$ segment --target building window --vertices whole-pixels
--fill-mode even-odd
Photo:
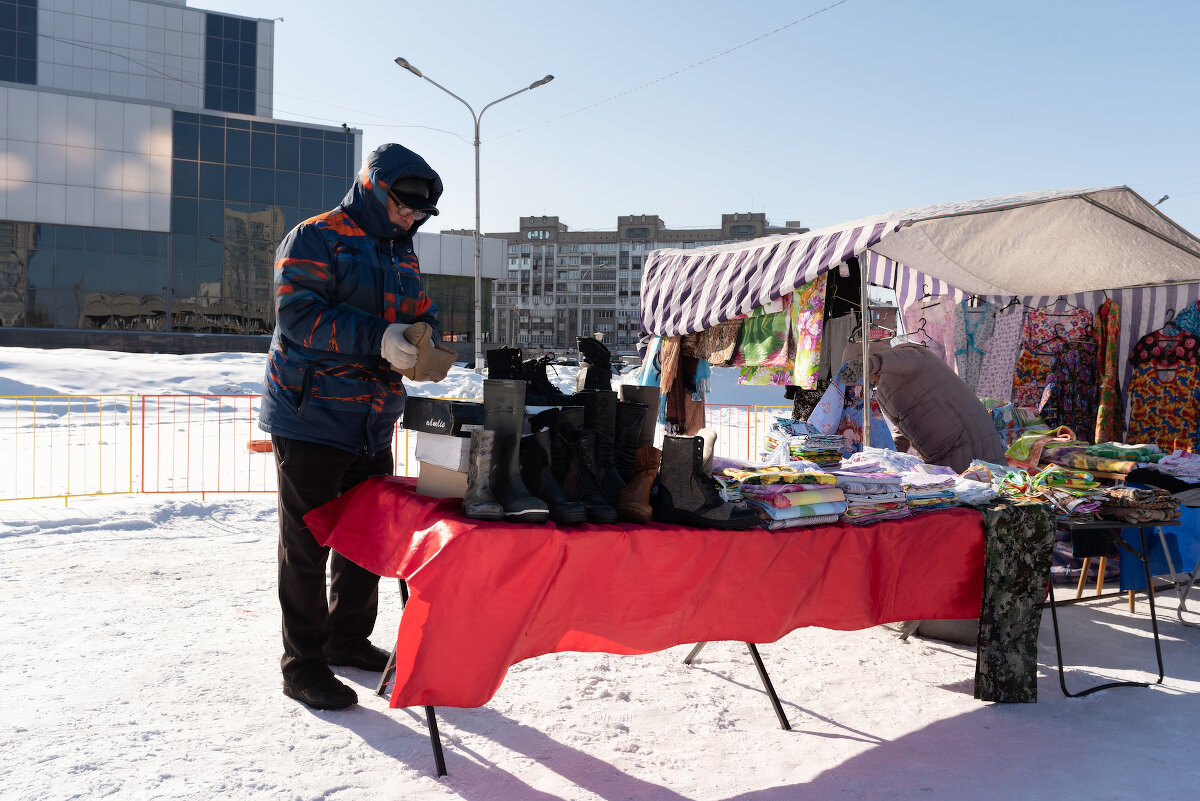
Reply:
[[[649,236],[649,232],[648,228],[640,227],[642,228],[631,228],[627,229],[625,234],[626,238],[645,238]]]
[[[730,227],[730,234],[733,236],[751,236],[755,234],[756,230],[754,226],[750,225],[735,225]]]
[[[546,240],[550,238],[550,232],[547,230],[531,230],[526,232],[526,237],[531,240]]]
[[[37,0],[0,0],[0,81],[5,81],[37,85]]]
[[[206,13],[205,68],[205,108],[252,115],[256,112],[257,24],[255,20],[244,19],[212,13]]]

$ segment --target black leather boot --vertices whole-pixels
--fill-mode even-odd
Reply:
[[[573,400],[585,409],[584,429],[594,432],[596,444],[596,466],[603,494],[610,504],[616,504],[618,495],[625,484],[616,467],[616,435],[617,393],[608,388],[607,390],[587,390],[573,395]],[[629,459],[632,467],[632,452]]]
[[[484,428],[495,432],[493,484],[493,492],[504,508],[506,520],[539,524],[549,518],[549,508],[545,502],[533,496],[526,487],[520,474],[520,440],[525,412],[524,400],[525,382],[518,380],[485,379],[483,392]]]
[[[553,359],[551,355],[522,360],[522,376],[528,385],[526,398],[527,405],[560,406],[571,402],[572,396],[564,393],[550,381],[546,371]]]
[[[493,459],[495,432],[486,429],[471,432],[468,471],[468,488],[462,504],[463,513],[468,517],[486,520],[500,520],[504,518],[505,511],[503,506],[496,498],[492,491],[492,479],[495,463]]]
[[[559,410],[552,410],[535,417],[531,425],[548,425],[550,429],[551,457],[551,468],[569,500],[578,500],[584,504],[588,521],[594,523],[617,523],[617,511],[605,498],[601,492],[595,466],[595,437],[590,434],[584,435],[581,431],[584,418],[584,408],[575,406],[567,406]]]
[[[581,358],[580,368],[576,381],[577,392],[591,389],[611,391],[612,372],[610,351],[603,343],[592,337],[577,337],[577,345]]]
[[[643,420],[642,429],[639,435],[638,448],[654,444],[659,412],[661,404],[659,387],[653,386],[643,386],[622,384],[619,389],[619,396],[621,401],[630,401],[642,403],[647,405],[648,411]]]
[[[523,380],[521,364],[521,350],[517,348],[502,347],[488,350],[485,355],[488,371],[488,379],[497,380]]]
[[[532,490],[534,494],[546,502],[549,507],[551,520],[560,525],[569,525],[583,523],[587,520],[586,506],[580,501],[570,500],[551,469],[551,448],[549,431],[544,430],[523,437],[521,447],[521,473],[526,486]]]
[[[644,417],[649,413],[646,404],[629,401],[618,401],[616,409],[614,461],[617,472],[625,485],[631,481],[634,470],[635,453],[639,449]]]
[[[744,505],[726,502],[721,497],[715,479],[704,471],[704,437],[665,435],[655,494],[651,499],[654,519],[661,522],[674,523],[695,527],[734,530],[746,529],[758,525],[758,515],[754,510]]]

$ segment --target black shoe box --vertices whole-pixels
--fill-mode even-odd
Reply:
[[[482,427],[484,419],[483,406],[481,402],[461,401],[426,397],[408,396],[401,426],[407,429],[422,432],[463,437],[469,437],[473,427]]]

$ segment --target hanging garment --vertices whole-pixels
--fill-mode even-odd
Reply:
[[[743,318],[737,318],[717,324],[713,327],[692,335],[691,349],[694,356],[707,361],[714,367],[732,366],[734,353],[736,349],[743,321]]]
[[[785,391],[787,398],[793,400],[792,420],[808,420],[830,383],[828,379],[820,379],[814,389],[805,389],[797,386],[787,387]]]
[[[792,347],[794,348],[792,384],[809,390],[817,386],[823,333],[827,272],[796,290],[792,295],[791,308]]]
[[[954,310],[955,302],[948,296],[939,296],[933,299],[928,298],[911,303],[902,311],[906,331],[910,332],[908,341],[924,343],[935,355],[954,370],[955,364],[955,335]]]
[[[679,363],[682,353],[681,337],[677,336],[662,338],[659,353],[659,385],[663,388],[664,394],[674,383],[679,367]]]
[[[831,379],[834,371],[841,362],[840,356],[849,340],[857,324],[857,318],[855,314],[850,313],[839,316],[832,316],[825,321],[822,333],[820,359],[816,375],[817,381],[827,381]]]
[[[1093,340],[1068,342],[1055,356],[1048,374],[1038,409],[1040,416],[1050,426],[1066,426],[1084,438],[1095,432],[1099,397],[1098,348]]]
[[[1091,312],[1077,308],[1068,313],[1059,314],[1036,310],[1030,311],[1025,317],[1021,346],[1022,350],[1018,358],[1013,380],[1013,404],[1017,406],[1037,409],[1039,405],[1046,378],[1054,357],[1067,341],[1091,338],[1090,330],[1093,320]]]
[[[1165,451],[1182,450],[1197,451],[1200,435],[1200,338],[1187,332],[1172,336],[1157,331],[1143,337],[1136,343],[1129,356],[1132,375],[1128,389],[1130,414],[1127,440],[1136,444],[1153,443]]]
[[[995,312],[992,331],[985,347],[986,352],[982,360],[976,393],[980,397],[992,398],[1006,403],[1012,400],[1014,370],[1019,351],[1024,322],[1025,306],[1018,304],[1010,308]]]
[[[1099,380],[1098,403],[1095,436],[1095,442],[1121,442],[1124,438],[1124,408],[1118,371],[1120,360],[1119,346],[1120,330],[1120,314],[1118,305],[1112,299],[1107,299],[1097,312],[1097,334],[1099,347],[1098,358],[1100,376]]]
[[[954,306],[954,329],[957,346],[954,352],[956,369],[959,375],[972,391],[977,393],[988,341],[991,337],[995,323],[995,316],[992,312],[993,305],[986,302],[972,308],[965,300]]]
[[[743,320],[738,346],[733,359],[734,365],[756,367],[762,366],[791,368],[789,357],[790,320],[789,316],[790,294],[778,300],[753,310],[750,316]]]
[[[1182,330],[1195,335],[1200,336],[1200,301],[1186,307],[1177,314],[1174,320],[1175,324]]]

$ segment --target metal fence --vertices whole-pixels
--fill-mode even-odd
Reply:
[[[165,395],[52,395],[0,396],[0,501],[29,500],[137,493],[275,493],[276,472],[267,436],[257,428],[260,395]],[[714,404],[707,405],[707,424],[718,432],[717,455],[752,460],[759,438],[773,416],[789,413],[791,407]],[[397,475],[417,474],[414,433],[399,427],[392,442]]]

